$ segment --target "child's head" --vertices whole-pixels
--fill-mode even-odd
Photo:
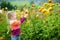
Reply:
[[[11,20],[15,20],[16,18],[16,13],[12,11],[9,11],[8,14],[8,19]]]

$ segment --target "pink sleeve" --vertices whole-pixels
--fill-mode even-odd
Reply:
[[[23,23],[26,19],[24,16],[23,18],[22,18],[19,20],[19,24]]]

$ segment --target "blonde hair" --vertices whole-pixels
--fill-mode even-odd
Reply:
[[[11,19],[12,15],[17,14],[13,11],[9,11],[7,14],[8,19]]]

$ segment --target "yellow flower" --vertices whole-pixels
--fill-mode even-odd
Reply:
[[[40,12],[44,13],[46,10],[47,9],[44,9]]]
[[[34,5],[36,4],[32,4],[32,7],[36,6]]]
[[[45,10],[44,14],[48,14],[49,12],[49,10]]]
[[[30,14],[30,11],[27,13]]]
[[[37,18],[40,16],[37,14],[36,17]]]
[[[52,3],[52,0],[48,0],[49,3]]]
[[[25,12],[25,14],[30,14],[29,10],[26,9]]]
[[[44,8],[42,6],[39,10],[40,13]]]
[[[48,10],[51,11],[54,9],[51,7],[49,7]]]
[[[43,7],[47,6],[47,3],[45,3],[44,2]]]
[[[51,3],[47,4],[51,7],[55,5],[56,4]]]

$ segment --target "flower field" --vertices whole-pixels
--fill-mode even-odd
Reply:
[[[29,8],[26,8],[27,3],[26,5],[25,3],[23,10],[22,11],[18,11],[21,9],[19,8],[17,8],[16,11],[17,20],[19,20],[22,14],[23,15],[26,13],[24,12],[28,13],[29,16],[27,17],[26,21],[23,21],[25,22],[20,25],[21,31],[21,32],[20,36],[21,40],[60,40],[60,4],[56,3],[53,3],[49,1],[48,3],[43,3],[43,5],[41,6],[37,6],[34,4],[30,5]],[[4,11],[4,9],[2,14],[0,14],[0,39],[5,40],[10,40],[11,34],[11,30],[8,35],[7,33],[7,27],[9,27],[9,23],[8,25],[6,16],[7,15]],[[13,9],[12,11],[14,11]]]

